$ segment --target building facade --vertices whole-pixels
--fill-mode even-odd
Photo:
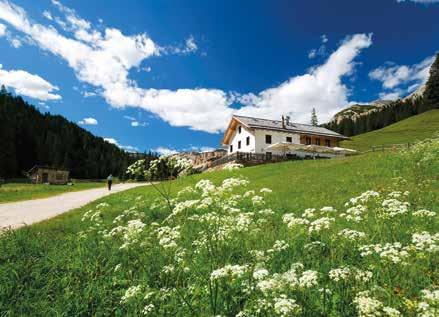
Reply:
[[[67,184],[69,180],[69,171],[64,169],[55,168],[46,166],[34,166],[28,173],[30,179],[32,183],[39,184]]]
[[[224,147],[227,147],[227,153],[230,154],[237,152],[277,154],[277,155],[292,154],[299,156],[306,156],[307,153],[292,150],[284,151],[269,149],[270,146],[277,143],[288,143],[329,147],[338,147],[340,141],[348,138],[335,132],[322,127],[295,123],[290,122],[288,117],[277,120],[270,120],[250,117],[238,116],[233,116],[225,133],[222,142]]]

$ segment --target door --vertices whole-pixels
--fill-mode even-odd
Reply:
[[[271,161],[272,159],[272,152],[266,152],[266,159],[267,161]]]
[[[48,173],[43,173],[42,176],[42,183],[48,183]]]

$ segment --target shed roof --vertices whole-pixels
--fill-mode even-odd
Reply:
[[[305,124],[297,123],[293,123],[285,124],[285,127],[282,126],[282,120],[273,120],[258,118],[242,116],[233,116],[246,125],[253,128],[266,128],[289,131],[311,133],[328,135],[336,137],[346,138],[346,137],[338,133],[322,127]]]
[[[64,168],[59,168],[51,166],[39,165],[34,165],[28,172],[29,174],[36,170],[40,169],[47,169],[51,170],[62,171],[69,172],[69,170]]]
[[[294,123],[290,122],[287,124],[283,125],[281,120],[274,120],[244,116],[234,115],[225,134],[223,141],[225,145],[229,135],[231,134],[229,130],[235,127],[234,121],[237,121],[251,129],[262,129],[280,131],[294,133],[308,134],[332,137],[340,139],[349,139],[349,138],[338,133],[323,127],[299,123]]]

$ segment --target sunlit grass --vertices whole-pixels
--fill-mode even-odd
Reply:
[[[431,110],[418,115],[413,116],[384,128],[352,137],[352,141],[342,141],[341,146],[354,149],[361,151],[371,150],[371,146],[376,146],[398,144],[403,144],[412,143],[433,137],[434,133],[439,132],[439,110]]]
[[[35,184],[11,183],[4,184],[0,186],[0,203],[19,201],[35,199],[40,198],[44,198],[56,195],[67,192],[71,192],[84,190],[93,188],[104,187],[106,183],[100,182],[80,182],[73,185],[57,185]]]
[[[187,177],[157,185],[162,193],[173,197],[186,186],[193,186],[201,179],[209,179],[218,187],[225,178],[241,177],[249,181],[248,187],[236,188],[237,193],[253,190],[265,200],[264,205],[254,206],[251,201],[237,199],[241,213],[254,212],[270,207],[275,213],[271,216],[256,216],[267,221],[253,228],[263,230],[234,233],[223,243],[214,242],[214,232],[210,235],[215,251],[197,253],[193,241],[200,241],[200,226],[188,220],[190,215],[197,213],[193,208],[165,222],[171,211],[166,207],[150,207],[154,200],[162,196],[152,187],[141,187],[106,197],[85,207],[44,222],[6,234],[0,241],[0,315],[138,315],[152,302],[151,316],[226,315],[233,316],[242,308],[257,304],[257,298],[263,298],[259,290],[250,296],[243,294],[241,281],[251,281],[251,270],[236,279],[211,279],[212,272],[228,265],[246,265],[254,262],[248,250],[270,250],[277,240],[283,240],[290,246],[277,252],[276,256],[264,265],[270,274],[287,272],[293,263],[300,262],[309,270],[319,272],[318,285],[302,291],[289,289],[267,298],[273,300],[283,294],[295,300],[301,308],[300,315],[313,316],[331,312],[330,316],[352,316],[355,312],[354,297],[358,289],[375,285],[383,287],[380,300],[392,307],[404,306],[404,298],[411,300],[420,299],[419,291],[438,282],[437,258],[426,253],[403,268],[379,262],[373,257],[360,258],[356,244],[331,238],[346,226],[367,233],[365,244],[398,241],[407,244],[414,229],[437,232],[437,218],[433,221],[417,220],[412,217],[376,221],[372,218],[362,223],[349,225],[343,218],[338,218],[329,231],[309,236],[307,227],[290,230],[281,217],[288,212],[299,216],[307,208],[333,207],[340,211],[346,210],[345,201],[368,190],[387,192],[391,190],[410,190],[410,210],[426,209],[438,212],[437,205],[439,191],[437,177],[428,174],[428,182],[420,182],[403,159],[393,153],[376,153],[343,159],[289,162],[246,168],[233,172],[221,171]],[[348,265],[374,272],[369,283],[333,284],[325,276],[332,268]],[[101,233],[136,217],[147,225],[140,232],[138,241],[121,250],[124,240],[120,234],[105,240]],[[160,226],[182,226],[177,246],[185,250],[186,255],[176,256],[174,248],[164,249],[156,238],[154,221]],[[124,301],[128,288],[141,285],[140,294]],[[305,245],[317,241],[325,242],[326,248],[305,249]],[[80,220],[88,210],[102,211],[93,219]],[[318,289],[324,286],[332,289],[334,296],[322,297]],[[116,216],[126,213],[128,218],[113,225]],[[176,272],[164,274],[165,266],[173,266]],[[258,191],[263,188],[270,188],[273,193],[263,194]],[[155,292],[149,299],[143,298],[150,290]],[[182,257],[181,267],[174,261]],[[273,312],[262,316],[280,315]]]

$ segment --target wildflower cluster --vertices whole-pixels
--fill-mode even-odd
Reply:
[[[242,164],[231,162],[229,162],[225,164],[222,168],[222,170],[232,171],[240,169],[244,167]]]
[[[133,200],[133,206],[121,212],[115,217],[106,221],[108,205],[99,205],[83,215],[83,221],[90,224],[90,229],[102,238],[103,247],[111,245],[113,252],[120,252],[110,272],[114,275],[114,287],[118,289],[119,308],[132,315],[165,315],[264,316],[337,315],[362,316],[402,316],[417,313],[421,316],[434,316],[438,305],[438,292],[434,283],[435,258],[439,250],[439,233],[435,232],[436,212],[417,205],[406,191],[367,191],[348,200],[345,205],[316,207],[283,214],[270,205],[272,191],[268,188],[249,188],[250,182],[244,178],[230,177],[217,184],[205,179],[182,189],[167,200],[146,203],[141,195]],[[411,271],[415,266],[418,272],[429,272],[415,292],[408,288],[407,278],[413,278]],[[406,224],[405,230],[398,230],[401,223]]]

